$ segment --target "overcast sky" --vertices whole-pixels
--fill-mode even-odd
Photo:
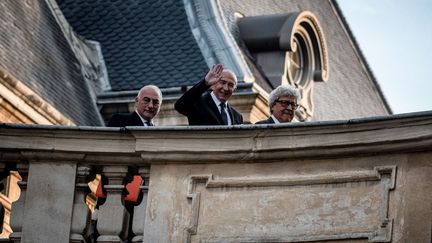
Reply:
[[[432,8],[432,0],[338,0],[339,5],[353,33],[387,100],[395,114],[418,111],[432,110]]]

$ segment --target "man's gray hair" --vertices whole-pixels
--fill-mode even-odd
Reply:
[[[160,98],[160,104],[162,104],[162,101],[163,99],[161,90],[155,85],[147,85],[143,87],[142,87],[139,91],[137,96],[139,97],[145,88],[146,89],[150,88],[154,90],[158,93],[158,94]]]
[[[269,95],[269,105],[270,111],[271,111],[273,104],[274,106],[275,101],[279,99],[281,97],[288,96],[295,97],[296,99],[296,103],[298,104],[301,98],[300,92],[295,88],[289,85],[280,85],[272,91]]]

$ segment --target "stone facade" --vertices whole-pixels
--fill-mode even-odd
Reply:
[[[178,127],[132,128],[128,129],[108,128],[30,126],[4,124],[0,125],[0,158],[3,163],[13,164],[22,177],[20,198],[12,204],[11,226],[14,231],[10,238],[17,242],[66,242],[68,238],[81,243],[89,232],[89,218],[97,221],[98,242],[120,242],[127,238],[128,227],[132,227],[135,237],[129,236],[130,242],[412,242],[427,243],[431,241],[432,212],[430,206],[432,162],[432,112],[414,114],[345,121],[300,123],[280,126],[269,125],[257,126],[211,127],[182,128]],[[94,165],[104,168],[99,172],[108,178],[106,202],[100,205],[96,216],[85,206],[83,198],[83,180]],[[145,183],[141,188],[144,193],[143,201],[135,207],[133,215],[121,203],[122,182],[130,165],[136,166]]]
[[[267,101],[268,93],[280,83],[290,83],[299,87],[303,94],[301,108],[297,113],[297,121],[310,120],[314,121],[348,119],[390,114],[390,110],[347,25],[335,1],[221,1],[175,0],[166,4],[128,1],[86,4],[85,1],[60,1],[61,9],[55,0],[38,0],[30,2],[4,1],[0,5],[3,12],[1,24],[4,30],[0,38],[0,74],[5,73],[24,89],[32,91],[9,97],[9,92],[15,92],[17,87],[8,85],[4,78],[0,79],[1,90],[2,121],[24,123],[101,126],[114,113],[132,111],[137,88],[150,80],[160,86],[167,101],[162,107],[161,115],[157,119],[158,125],[186,125],[186,120],[173,109],[173,104],[187,88],[205,76],[205,65],[210,66],[214,63],[222,63],[234,70],[239,78],[241,88],[234,94],[233,105],[241,111],[247,123],[253,123],[268,116]],[[306,70],[308,77],[300,82],[288,81],[285,73],[291,68],[287,58],[295,52],[288,49],[274,50],[279,58],[274,58],[272,53],[261,53],[257,56],[246,44],[239,30],[239,20],[258,16],[276,16],[281,14],[298,15],[313,27],[310,36],[306,35],[305,39],[318,39],[319,49],[314,41],[313,46],[320,50],[310,57],[311,70]],[[139,24],[144,18],[135,19],[128,9],[134,5],[152,13],[151,8],[157,8],[165,14],[165,18],[147,18],[145,23]],[[40,119],[30,116],[46,116],[46,106],[58,118],[60,113],[61,119]],[[301,34],[303,24],[297,23],[293,28],[284,29],[284,36],[293,31]],[[148,28],[141,29],[143,24],[161,27],[148,34]],[[275,62],[271,67],[280,67],[271,74],[265,64]],[[162,70],[161,65],[148,69],[153,63],[171,63]],[[177,24],[174,32],[165,29],[168,23]],[[168,7],[176,10],[176,14],[166,16]],[[321,68],[324,72],[323,78],[314,78]],[[43,97],[39,100],[27,100],[25,96]],[[175,31],[179,30],[183,37],[179,39]],[[119,18],[118,23],[104,24]],[[85,36],[77,36],[74,28]],[[28,103],[37,103],[32,107],[27,107]],[[102,6],[116,11],[105,11]],[[300,44],[295,37],[291,42]],[[146,53],[152,53],[150,60]],[[84,11],[84,16],[76,17]],[[110,12],[116,17],[108,17]],[[103,16],[107,21],[99,21]],[[322,59],[322,65],[316,63]],[[193,61],[189,58],[193,54]]]
[[[314,105],[312,121],[348,119],[389,114],[391,110],[383,100],[383,96],[373,75],[362,55],[360,48],[356,45],[356,41],[344,19],[343,14],[339,9],[335,1],[287,1],[283,0],[267,1],[253,0],[249,1],[235,0],[221,0],[219,9],[227,29],[235,40],[242,57],[249,60],[251,55],[244,45],[239,31],[238,22],[243,18],[267,15],[278,15],[305,11],[309,11],[314,14],[322,28],[322,34],[325,38],[328,57],[328,78],[325,82],[313,81],[306,88],[311,89],[310,94],[306,93],[302,95],[308,95]],[[276,72],[280,75],[279,83],[283,83],[283,78],[285,70],[282,68]],[[297,83],[302,88],[303,83]]]
[[[238,73],[240,84],[230,103],[243,114],[246,124],[268,117],[268,92],[277,84],[287,82],[284,63],[291,52],[276,50],[284,61],[271,82],[267,80],[270,75],[247,47],[237,25],[240,18],[268,15],[292,14],[311,24],[322,45],[320,54],[326,61],[325,77],[307,87],[311,123],[297,122],[280,126],[178,127],[169,125],[186,125],[186,119],[174,110],[173,104],[188,86],[199,80],[182,79],[179,87],[176,79],[162,80],[152,75],[163,86],[164,102],[156,123],[163,126],[147,128],[113,128],[0,124],[0,168],[2,184],[7,185],[1,198],[5,212],[4,236],[15,242],[299,242],[431,242],[431,200],[432,114],[428,112],[388,117],[391,112],[335,1],[300,0],[296,1],[231,0],[227,1],[176,0],[157,3],[130,1],[148,7],[169,4],[185,5],[185,10],[176,7],[179,16],[186,18],[202,53],[193,52],[202,67],[217,62],[223,62]],[[0,122],[100,126],[112,113],[132,111],[136,90],[121,90],[131,84],[124,80],[92,83],[94,76],[105,76],[99,56],[87,56],[98,51],[98,43],[83,53],[80,44],[91,43],[73,33],[54,0],[16,1],[0,1],[2,34],[0,40]],[[122,203],[125,181],[132,169],[146,181],[140,188],[143,194],[142,200],[131,209]],[[103,184],[107,198],[95,200],[98,186]],[[103,2],[122,13],[116,4],[125,5],[125,1]],[[183,73],[194,66],[169,66],[173,69],[182,68]],[[163,55],[154,55],[154,59],[163,62]],[[128,69],[117,66],[107,71],[124,70]],[[295,24],[291,30],[305,31]],[[191,47],[177,51],[196,51]],[[119,56],[135,55],[134,51]],[[111,84],[118,88],[110,91]],[[126,58],[131,61],[141,58]]]

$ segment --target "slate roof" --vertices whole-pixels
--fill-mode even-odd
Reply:
[[[77,60],[54,17],[46,1],[41,0],[33,1],[0,1],[0,66],[42,98],[66,117],[78,125],[100,125],[99,119],[94,114],[98,112],[82,74]]]
[[[107,69],[112,91],[135,90],[146,84],[154,84],[162,88],[185,86],[194,84],[207,73],[208,67],[192,34],[187,18],[182,0],[172,0],[168,1],[154,0],[139,1],[135,0],[57,0],[62,11],[68,21],[76,32],[88,39],[100,42],[102,47],[102,51]]]

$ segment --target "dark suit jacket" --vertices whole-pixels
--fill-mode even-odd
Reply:
[[[211,96],[210,92],[208,92],[209,86],[205,84],[205,80],[203,80],[195,85],[183,94],[180,98],[175,104],[175,109],[180,113],[188,117],[189,125],[223,125],[223,121],[219,109],[214,102]],[[233,125],[243,123],[243,119],[241,114],[233,108],[227,104],[227,110],[230,116]]]
[[[144,125],[142,121],[136,112],[133,112],[128,114],[124,113],[116,114],[112,116],[107,125],[109,127],[116,127],[135,126],[144,126]]]
[[[262,120],[255,123],[256,124],[275,124],[274,119],[273,121],[272,117],[267,118],[269,119]]]

